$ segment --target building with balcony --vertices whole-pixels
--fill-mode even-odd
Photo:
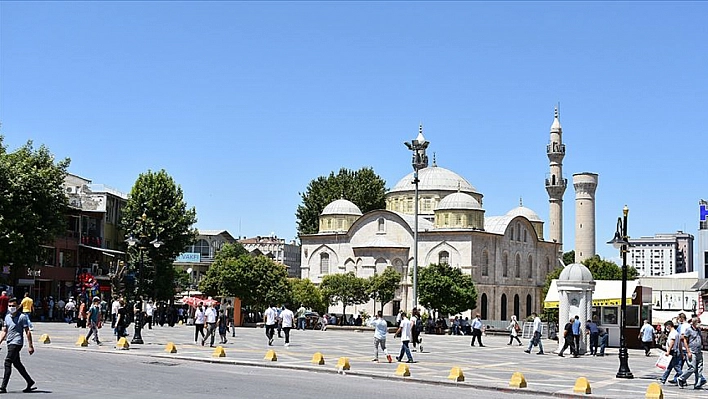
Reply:
[[[270,258],[276,262],[285,265],[287,269],[289,277],[300,277],[300,260],[301,258],[300,247],[295,240],[288,243],[285,239],[279,238],[274,235],[266,237],[258,236],[250,238],[239,239],[238,242],[241,243],[248,252],[254,254],[261,254]]]
[[[629,238],[630,244],[627,261],[628,265],[636,268],[640,276],[644,277],[659,276],[665,276],[693,271],[693,245],[694,237],[690,234],[679,231],[677,233],[669,234],[657,234],[652,237]]]
[[[213,262],[216,255],[223,245],[228,243],[232,244],[237,241],[227,230],[198,230],[198,234],[193,244],[186,247],[183,253],[178,256],[173,264],[175,268],[181,269],[186,271],[191,269],[191,273],[190,277],[191,283],[191,288],[196,288],[203,277],[206,273]]]

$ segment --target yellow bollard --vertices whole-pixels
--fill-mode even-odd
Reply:
[[[527,383],[524,376],[521,372],[515,372],[512,376],[509,385],[511,386],[509,387],[521,388],[525,388],[527,387]]]
[[[398,376],[406,377],[410,376],[410,370],[408,365],[404,363],[399,363],[396,370],[395,375]]]
[[[88,346],[88,342],[85,337],[86,336],[81,335],[78,339],[75,345],[84,347]]]
[[[125,337],[121,337],[118,341],[116,345],[116,348],[123,350],[128,350],[130,345]]]
[[[337,362],[336,367],[338,370],[350,370],[350,365],[349,358],[347,357],[340,357]]]
[[[214,350],[212,354],[212,357],[224,357],[226,356],[224,348],[221,346],[217,346]]]
[[[172,342],[168,342],[165,348],[165,352],[170,353],[177,353],[177,350],[175,344]]]
[[[318,352],[316,352],[313,356],[311,362],[313,364],[324,365],[325,363],[324,357],[322,353]]]
[[[573,389],[574,393],[578,393],[591,394],[591,388],[588,380],[584,377],[579,377],[576,381]]]
[[[463,382],[464,380],[464,375],[460,367],[453,367],[450,372],[450,373],[447,378],[458,382]]]
[[[277,361],[277,356],[274,350],[270,349],[272,350],[268,350],[264,358],[264,360],[275,361]]]
[[[42,334],[39,339],[41,343],[46,344],[52,343],[51,342],[50,338],[48,334]]]
[[[652,382],[648,387],[646,393],[645,398],[650,399],[663,399],[664,397],[662,388],[660,384],[656,382]]]

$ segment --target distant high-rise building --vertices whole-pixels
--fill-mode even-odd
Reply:
[[[704,200],[699,200],[699,218],[698,241],[698,258],[696,270],[698,271],[698,278],[706,278],[708,275],[708,201]]]
[[[652,237],[641,237],[637,239],[630,238],[631,245],[628,250],[628,265],[636,268],[640,276],[650,277],[651,276],[664,276],[693,271],[693,245],[694,237],[690,234],[679,231],[677,233],[671,234],[657,234]]]

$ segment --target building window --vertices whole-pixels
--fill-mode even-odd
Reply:
[[[485,249],[482,254],[482,276],[488,276],[489,270],[489,257],[488,253]]]
[[[527,230],[525,229],[523,229],[523,242],[527,242]]]
[[[533,310],[532,309],[532,298],[530,294],[528,294],[526,300],[526,317],[529,317],[531,314]]]
[[[517,221],[516,226],[516,241],[521,241],[520,235],[521,227],[519,223]]]
[[[337,226],[338,230],[341,230],[343,227],[343,221],[342,219],[338,219],[337,222]]]
[[[329,273],[329,262],[330,258],[328,253],[322,253],[320,256],[320,274],[324,275]]]
[[[506,253],[504,253],[502,257],[502,276],[504,277],[508,277],[508,254]]]
[[[530,279],[533,278],[533,259],[531,255],[529,255],[528,258],[528,273],[527,277]]]
[[[519,254],[517,254],[515,258],[515,276],[516,278],[520,278],[521,274],[521,258]]]
[[[546,274],[549,274],[551,272],[550,259],[549,257],[546,257],[545,260]]]
[[[513,306],[513,315],[515,315],[518,317],[520,317],[520,299],[518,294],[516,294],[514,295]]]
[[[441,251],[439,254],[439,264],[449,264],[449,253],[446,251]]]
[[[207,241],[203,239],[200,239],[195,243],[194,248],[194,252],[199,253],[200,253],[201,256],[205,257],[209,257],[210,253],[210,247]]]
[[[484,321],[488,319],[488,299],[486,293],[483,293],[481,297],[481,317]]]
[[[507,298],[506,294],[502,294],[501,297],[501,301],[500,305],[501,309],[501,320],[507,320]]]
[[[378,221],[378,232],[384,232],[385,230],[385,219],[383,218],[379,218]]]

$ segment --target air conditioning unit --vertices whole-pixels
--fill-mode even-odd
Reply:
[[[72,194],[76,192],[75,191],[73,187],[66,187],[66,191],[68,194]]]

